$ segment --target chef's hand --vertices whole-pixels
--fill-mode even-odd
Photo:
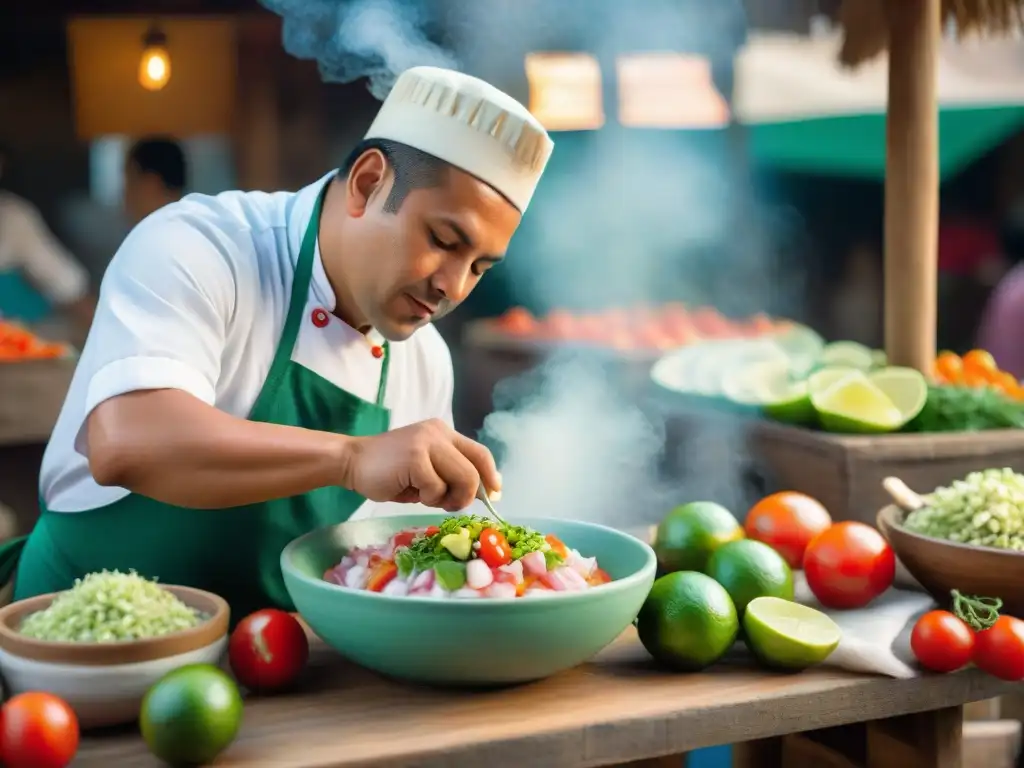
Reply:
[[[342,484],[373,501],[384,502],[420,503],[454,512],[467,508],[474,500],[481,480],[488,492],[501,491],[501,479],[490,451],[484,446],[460,434],[441,420],[433,419],[373,436],[353,438]]]

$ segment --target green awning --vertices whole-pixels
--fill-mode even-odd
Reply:
[[[756,164],[782,170],[881,179],[885,171],[885,116],[881,114],[831,116],[811,119],[749,125],[751,154]],[[1024,126],[1024,106],[1013,105],[1000,107],[974,107],[945,109],[940,112],[940,141],[939,172],[943,180],[955,174]]]

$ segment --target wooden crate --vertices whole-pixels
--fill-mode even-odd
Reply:
[[[820,500],[836,520],[855,520],[874,524],[876,514],[889,500],[880,484],[889,475],[900,477],[913,489],[923,493],[977,470],[1007,467],[1024,473],[1024,430],[997,430],[971,433],[886,435],[882,436],[835,435],[766,422],[751,424],[749,443],[756,462],[780,488],[802,492]]]
[[[29,444],[48,441],[49,437],[62,406],[73,375],[77,360],[73,358],[13,362],[0,362],[0,446],[7,445]]]

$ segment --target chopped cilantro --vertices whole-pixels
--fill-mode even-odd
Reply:
[[[419,572],[432,568],[437,563],[456,559],[441,544],[442,537],[457,532],[463,528],[468,529],[472,541],[476,542],[485,528],[493,528],[502,533],[510,544],[512,560],[516,560],[531,552],[538,551],[544,552],[549,569],[562,562],[562,558],[552,551],[541,533],[522,526],[508,525],[477,515],[463,515],[446,518],[438,526],[439,530],[431,536],[419,536],[407,547],[400,547],[395,554],[395,561],[400,574],[405,577],[414,571]]]

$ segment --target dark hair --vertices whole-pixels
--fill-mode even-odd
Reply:
[[[187,179],[187,165],[183,149],[176,141],[168,138],[150,138],[138,141],[131,149],[128,155],[128,162],[134,165],[144,174],[153,174],[159,177],[169,190],[180,191],[185,188]]]
[[[421,150],[399,142],[382,139],[369,139],[362,141],[349,153],[340,170],[339,179],[346,178],[357,160],[369,150],[378,150],[383,154],[394,175],[394,182],[383,207],[384,212],[397,213],[408,194],[414,190],[436,188],[443,185],[452,166],[447,162]]]

